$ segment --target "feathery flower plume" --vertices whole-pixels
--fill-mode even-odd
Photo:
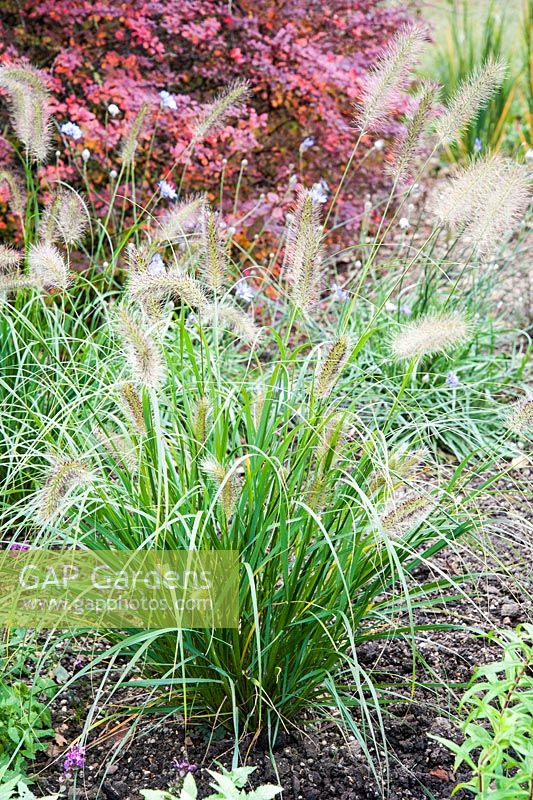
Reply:
[[[45,209],[40,226],[40,230],[45,241],[50,242],[62,241],[67,244],[75,244],[82,240],[87,229],[89,218],[89,213],[86,205],[81,196],[74,191],[60,190]]]
[[[8,93],[11,105],[11,116],[16,135],[24,145],[28,156],[38,162],[45,161],[50,144],[51,136],[50,118],[51,114],[48,89],[41,73],[32,67],[21,62],[0,65],[0,84]]]
[[[58,249],[52,244],[45,242],[30,245],[28,257],[29,271],[29,276],[32,281],[44,288],[53,288],[66,289],[70,282],[70,277],[68,267]]]
[[[485,258],[492,256],[502,241],[507,239],[525,213],[530,203],[531,197],[531,178],[526,167],[516,163],[506,158],[500,173],[500,180],[491,192],[485,195],[484,207],[480,204],[478,211],[464,229],[464,235],[474,246],[479,256]]]
[[[132,274],[144,273],[148,272],[149,265],[153,255],[153,249],[146,245],[136,246],[130,243],[126,248],[126,259],[127,267],[130,273],[130,280],[134,279],[133,278]]]
[[[152,299],[163,303],[165,299],[170,297],[177,299],[202,312],[206,311],[209,306],[209,301],[199,282],[189,275],[177,268],[158,275],[152,275],[148,273],[137,273],[130,276],[128,291],[132,299],[143,304]]]
[[[440,88],[437,84],[428,81],[422,83],[416,110],[407,122],[405,135],[395,144],[393,152],[394,161],[390,168],[392,174],[399,182],[411,177],[413,165],[417,158],[423,145],[423,141],[433,109],[435,103],[438,99]]]
[[[193,428],[196,441],[201,444],[205,443],[207,436],[207,419],[210,407],[208,399],[204,396],[202,396],[197,401],[194,414],[194,426]]]
[[[8,273],[6,274],[0,274],[0,299],[4,299],[4,295],[10,292],[32,287],[37,289],[39,285],[29,277],[21,273]]]
[[[397,537],[401,536],[425,520],[430,514],[434,507],[434,501],[430,498],[420,495],[415,492],[405,492],[392,498],[381,516],[381,524],[385,532],[392,537]]]
[[[14,173],[6,169],[0,169],[0,184],[4,182],[8,185],[10,194],[10,204],[12,211],[20,217],[24,217],[26,201],[26,197],[20,180]]]
[[[475,247],[480,256],[490,256],[504,237],[510,233],[527,209],[530,201],[531,179],[526,168],[507,158],[489,153],[485,156],[477,159],[464,169],[443,189],[436,194],[433,201],[433,211],[440,222],[451,229],[464,235]]]
[[[262,330],[257,327],[250,316],[243,310],[236,306],[225,303],[219,303],[215,305],[211,304],[205,309],[204,316],[204,322],[211,324],[217,322],[231,331],[246,343],[254,343],[258,338]]]
[[[116,327],[121,339],[125,355],[129,365],[134,382],[151,389],[157,389],[164,380],[164,368],[160,349],[150,334],[142,328],[126,308],[123,306],[118,309]]]
[[[323,233],[320,221],[320,204],[314,202],[312,194],[309,190],[301,190],[298,195],[295,211],[288,225],[286,253],[287,263],[287,276],[290,283],[290,291],[292,299],[297,308],[303,311],[307,311],[311,305],[318,300],[322,275],[323,250],[322,243]]]
[[[501,60],[488,59],[483,66],[477,69],[460,84],[456,92],[449,102],[446,110],[439,118],[436,123],[435,128],[440,143],[449,143],[454,141],[479,112],[490,100],[504,79],[506,71],[506,64]]]
[[[92,481],[94,476],[81,461],[64,457],[54,458],[54,464],[43,487],[38,494],[36,506],[38,517],[42,522],[48,522],[68,505],[68,500],[74,490],[79,487]]]
[[[19,265],[23,257],[23,253],[9,246],[0,244],[0,273],[5,273],[10,270],[11,270]]]
[[[506,421],[508,429],[518,434],[526,433],[529,429],[533,428],[533,397],[527,396],[512,405]]]
[[[214,292],[219,292],[227,278],[228,264],[226,245],[222,238],[217,216],[209,206],[204,206],[201,222],[201,256],[207,284]]]
[[[341,336],[330,344],[328,351],[323,361],[316,381],[315,390],[315,396],[320,399],[329,395],[334,387],[349,356],[349,339],[345,336]]]
[[[390,109],[397,100],[399,92],[406,87],[410,79],[412,69],[416,64],[424,43],[427,39],[427,32],[424,27],[416,25],[405,25],[398,32],[391,42],[382,52],[376,64],[369,72],[363,81],[362,90],[362,100],[356,107],[356,125],[363,133],[378,129],[386,118]]]
[[[428,455],[426,450],[422,449],[410,451],[400,448],[387,454],[387,461],[374,469],[369,477],[369,491],[372,493],[386,486],[391,488],[406,481],[411,481],[416,478],[426,462]]]
[[[260,390],[254,394],[254,399],[252,405],[252,415],[254,427],[258,429],[260,425],[264,407],[267,397],[267,392],[264,390]]]
[[[153,229],[153,237],[156,242],[172,242],[186,235],[187,231],[193,225],[205,206],[207,199],[205,194],[200,194],[188,198],[175,205],[172,210],[165,215],[161,220],[156,220]]]
[[[205,106],[196,119],[194,125],[192,143],[194,144],[205,138],[206,135],[215,131],[221,127],[224,121],[229,115],[233,115],[239,113],[250,92],[250,86],[247,81],[237,80],[231,84],[216,97],[213,102]]]
[[[126,382],[120,387],[119,396],[120,405],[131,423],[133,427],[140,436],[145,436],[147,431],[144,417],[144,413],[142,401],[133,384]]]
[[[467,321],[458,313],[453,313],[429,315],[405,324],[392,340],[391,345],[392,352],[396,359],[405,360],[422,357],[439,353],[446,353],[466,340],[470,329]]]
[[[130,166],[133,162],[138,142],[138,138],[150,108],[149,102],[144,102],[141,106],[123,142],[121,153],[123,166]]]
[[[345,414],[339,412],[332,415],[327,421],[321,433],[317,449],[317,461],[322,471],[327,460],[330,469],[337,461],[346,438],[346,423]]]
[[[215,484],[217,488],[221,490],[219,500],[221,506],[227,519],[231,518],[234,512],[239,499],[240,491],[240,486],[236,475],[214,457],[210,457],[203,460],[200,467]]]

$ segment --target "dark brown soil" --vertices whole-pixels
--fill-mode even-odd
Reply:
[[[512,480],[499,483],[498,506],[492,496],[482,500],[491,507],[491,518],[483,531],[498,555],[489,561],[479,548],[462,543],[460,551],[449,551],[436,559],[431,572],[452,575],[461,574],[466,563],[471,570],[493,573],[476,581],[461,598],[445,608],[418,613],[418,623],[448,622],[465,626],[462,631],[426,632],[417,640],[416,685],[412,696],[413,655],[407,641],[369,642],[358,651],[361,666],[371,673],[374,683],[394,684],[384,718],[388,749],[389,772],[380,788],[356,739],[341,732],[333,722],[280,738],[271,757],[259,743],[241,742],[240,760],[258,767],[251,783],[280,782],[284,800],[370,800],[385,797],[389,800],[449,799],[456,783],[467,776],[453,773],[453,757],[431,735],[458,739],[457,727],[449,719],[455,714],[458,698],[475,665],[496,658],[499,649],[479,635],[482,631],[513,626],[531,617],[533,542],[530,511],[525,504],[523,491],[532,477],[532,469],[520,469]],[[231,766],[232,740],[212,741],[209,730],[198,726],[185,730],[181,719],[143,716],[135,728],[134,715],[121,726],[119,720],[99,727],[90,740],[84,770],[79,772],[75,786],[62,770],[64,748],[79,734],[86,707],[94,700],[96,688],[87,680],[55,705],[55,725],[60,737],[37,767],[36,794],[60,790],[64,797],[110,800],[135,800],[141,788],[165,788],[177,777],[171,759],[187,760],[198,765],[197,777],[202,798],[210,780],[205,768],[216,768],[215,761]],[[70,671],[74,656],[66,652],[60,663]],[[423,581],[430,576],[430,568],[423,566],[418,577]],[[123,694],[114,701],[123,706],[128,698]],[[457,792],[456,800],[465,800],[467,793]]]

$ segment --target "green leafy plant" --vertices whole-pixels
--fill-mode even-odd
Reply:
[[[222,773],[207,770],[213,780],[210,785],[216,790],[204,798],[204,800],[270,800],[282,792],[282,787],[270,784],[266,784],[249,791],[243,789],[251,774],[255,771],[256,767],[240,767],[230,771],[223,769]],[[193,800],[197,800],[198,792],[194,777],[190,773],[183,779],[183,784],[179,790],[173,791],[149,790],[140,790],[145,800]]]
[[[514,631],[500,631],[492,637],[503,647],[501,660],[477,668],[467,691],[461,701],[459,711],[467,714],[460,727],[465,740],[460,744],[434,736],[455,754],[455,770],[465,764],[472,770],[472,779],[456,786],[454,793],[463,788],[480,800],[530,800],[533,792],[533,624],[526,624]]]
[[[47,748],[47,742],[43,740],[52,736],[54,732],[51,727],[51,718],[48,705],[39,698],[50,691],[50,680],[36,678],[32,686],[22,681],[0,681],[0,765],[9,764],[12,771],[22,771],[26,762],[34,760],[38,752]]]

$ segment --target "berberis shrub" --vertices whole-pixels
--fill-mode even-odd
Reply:
[[[216,197],[221,174],[228,186],[234,186],[240,174],[242,210],[249,215],[239,232],[245,246],[265,223],[279,233],[287,203],[288,182],[293,173],[310,184],[322,178],[335,185],[351,148],[351,103],[360,100],[360,83],[368,64],[408,17],[404,11],[373,0],[275,3],[263,0],[229,3],[224,0],[136,0],[126,3],[102,3],[91,0],[6,0],[0,7],[0,60],[8,62],[20,56],[49,71],[54,97],[53,105],[62,140],[56,160],[39,170],[45,188],[60,178],[86,190],[85,175],[89,178],[91,200],[104,212],[115,189],[108,173],[118,169],[116,151],[144,102],[148,103],[146,123],[139,132],[137,163],[140,188],[154,190],[188,145],[198,110],[219,87],[244,78],[250,82],[252,100],[238,120],[224,120],[219,136],[210,135],[192,152],[184,184],[187,191],[206,190]],[[349,190],[341,199],[347,218],[360,211],[365,193],[383,185],[383,174],[372,151],[373,140],[366,136],[364,146],[369,156],[360,170],[351,176]],[[14,155],[5,141],[0,141],[0,156],[11,159]],[[388,121],[384,133],[397,132],[399,123]],[[225,212],[231,216],[232,202],[226,195]],[[83,168],[82,151],[90,151],[90,159]]]
[[[4,538],[32,538],[36,547],[238,549],[241,562],[238,629],[141,631],[115,637],[114,651],[130,652],[132,670],[146,657],[148,675],[130,683],[169,693],[166,701],[190,719],[205,715],[234,732],[236,746],[244,732],[266,732],[272,741],[281,728],[333,708],[369,754],[368,737],[381,753],[378,695],[356,656],[364,640],[415,634],[414,607],[434,599],[447,580],[421,585],[412,574],[417,567],[471,526],[464,509],[479,490],[468,488],[467,474],[479,473],[483,461],[469,453],[454,469],[439,475],[425,430],[402,422],[403,403],[421,371],[428,375],[457,350],[472,358],[466,344],[475,341],[486,322],[469,318],[458,289],[467,275],[512,233],[528,203],[528,180],[521,168],[504,159],[482,158],[441,191],[423,238],[415,245],[405,242],[409,220],[401,215],[419,172],[419,140],[431,134],[435,148],[466,126],[503,77],[501,65],[491,62],[462,85],[434,127],[437,87],[424,85],[397,146],[392,188],[375,234],[361,244],[361,263],[332,294],[328,288],[327,227],[346,184],[343,176],[327,208],[323,186],[300,187],[276,252],[283,262],[279,275],[240,251],[231,229],[203,195],[180,197],[165,215],[154,215],[154,201],[135,209],[135,223],[114,239],[106,229],[93,227],[120,266],[125,285],[95,283],[90,307],[84,281],[75,283],[70,268],[78,239],[84,241],[86,208],[81,198],[63,187],[42,212],[35,198],[32,161],[39,159],[50,138],[47,92],[38,73],[14,63],[1,68],[0,82],[9,95],[31,196],[25,209],[27,251],[3,250],[2,288],[8,299],[3,314],[18,317],[22,351],[37,349],[27,379],[32,385],[23,399],[30,411],[23,439],[10,419],[4,426],[12,444],[6,448],[8,490],[16,500],[5,514]],[[406,27],[395,37],[363,84],[349,164],[358,164],[365,135],[382,127],[408,83],[426,34],[417,27]],[[196,118],[189,151],[248,97],[246,83],[232,84]],[[395,312],[399,287],[406,281],[433,285],[432,300],[414,312],[406,325]],[[365,399],[364,355],[377,350],[383,369],[375,415]],[[134,185],[140,114],[122,146],[122,166]]]

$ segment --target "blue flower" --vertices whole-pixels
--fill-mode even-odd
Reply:
[[[474,152],[478,153],[483,149],[483,145],[481,141],[477,136],[474,143]]]
[[[159,189],[162,197],[173,200],[177,198],[177,193],[174,187],[170,183],[165,180],[161,180],[158,184]]]
[[[70,121],[69,122],[63,123],[60,128],[61,133],[77,141],[82,138],[82,131],[80,127],[76,124]]]
[[[307,150],[314,146],[315,142],[314,138],[310,137],[306,137],[301,143],[299,149],[301,154],[305,153]]]
[[[346,290],[336,283],[334,283],[332,287],[333,291],[333,299],[340,301],[344,301],[348,299],[348,294]]]
[[[455,387],[459,386],[460,382],[460,381],[455,371],[451,371],[447,374],[445,383],[450,386],[455,388]]]
[[[159,92],[162,108],[165,108],[173,110],[177,110],[177,104],[174,95],[165,90]]]

